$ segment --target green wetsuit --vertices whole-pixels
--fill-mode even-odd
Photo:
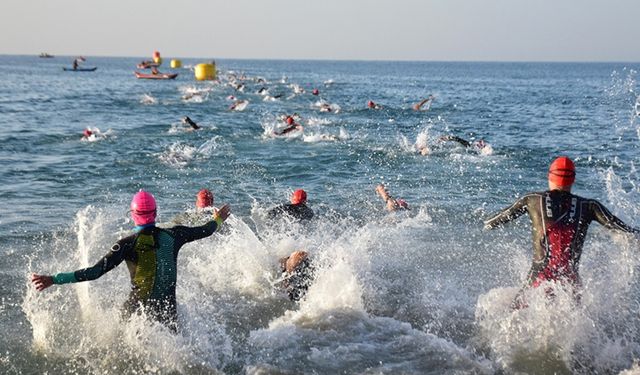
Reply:
[[[177,327],[176,297],[175,293],[177,277],[177,256],[180,249],[186,243],[207,237],[213,234],[223,221],[219,219],[197,227],[177,226],[165,229],[159,228],[154,225],[142,228],[136,233],[121,239],[114,244],[109,252],[92,267],[81,269],[68,273],[60,273],[53,276],[54,284],[61,284],[95,280],[125,261],[130,273],[132,289],[125,305],[125,312],[130,314],[141,308],[148,314],[175,331]]]

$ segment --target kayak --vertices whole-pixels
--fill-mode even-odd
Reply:
[[[179,75],[176,73],[172,74],[160,73],[156,74],[152,74],[142,73],[135,71],[134,73],[138,79],[157,79],[161,80],[174,79]]]
[[[86,68],[80,67],[79,67],[75,69],[66,67],[63,67],[64,72],[65,71],[82,72],[91,72],[97,70],[97,67]]]

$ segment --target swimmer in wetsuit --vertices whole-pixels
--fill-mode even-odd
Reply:
[[[271,209],[268,213],[268,218],[273,219],[279,217],[285,214],[301,221],[309,220],[313,218],[314,214],[313,210],[306,205],[307,195],[303,189],[298,189],[291,196],[290,204],[284,204]]]
[[[573,195],[570,191],[575,178],[575,165],[568,157],[559,157],[551,164],[548,176],[550,190],[527,194],[518,200],[512,205],[484,222],[485,229],[493,229],[517,218],[525,213],[529,214],[532,224],[534,252],[532,265],[528,278],[528,286],[536,287],[547,280],[578,287],[573,290],[579,292],[580,282],[578,267],[588,227],[594,220],[609,229],[638,234],[638,230],[627,225],[611,213],[598,201]],[[524,307],[521,290],[514,302],[514,308]]]
[[[307,252],[305,251],[294,251],[290,256],[280,259],[281,272],[282,272],[284,279],[281,284],[282,288],[285,290],[291,301],[299,301],[306,293],[313,279],[314,270]]]
[[[296,122],[295,123],[295,119],[291,116],[287,116],[286,119],[287,127],[282,130],[279,132],[275,132],[274,134],[279,136],[284,135],[293,131],[297,131],[298,130],[302,131],[304,129],[303,126]]]
[[[200,126],[187,116],[185,116],[182,120],[182,122],[188,124],[193,130],[197,130],[201,128]]]
[[[229,215],[230,209],[228,205],[223,206],[218,212],[212,215],[211,220],[202,226],[194,227],[177,226],[165,229],[155,227],[156,205],[153,195],[142,190],[133,197],[131,204],[131,215],[136,226],[135,233],[116,242],[105,256],[92,267],[77,270],[73,272],[61,273],[52,276],[33,274],[32,281],[39,292],[55,284],[64,284],[95,280],[125,261],[130,273],[132,289],[125,305],[125,313],[129,314],[142,310],[151,317],[164,324],[173,331],[177,331],[176,291],[177,273],[177,258],[180,248],[186,243],[210,236],[219,228]]]

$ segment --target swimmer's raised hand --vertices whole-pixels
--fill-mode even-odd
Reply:
[[[53,278],[52,276],[44,275],[33,274],[32,277],[32,282],[35,286],[37,291],[41,291],[53,285]]]
[[[218,210],[214,213],[214,220],[218,221],[218,218],[222,220],[224,222],[228,217],[230,213],[230,208],[229,204],[226,204],[223,206]]]

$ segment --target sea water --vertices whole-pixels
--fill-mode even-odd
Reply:
[[[512,312],[509,305],[526,278],[532,255],[529,219],[524,217],[500,230],[484,232],[481,221],[527,192],[545,190],[547,165],[558,155],[571,156],[578,166],[574,193],[597,199],[630,225],[640,226],[640,178],[638,174],[640,136],[638,64],[272,61],[218,60],[219,81],[196,82],[189,67],[208,60],[183,60],[186,69],[160,68],[180,75],[173,81],[135,80],[136,58],[88,58],[85,64],[98,67],[96,72],[64,72],[72,57],[0,56],[0,327],[0,373],[50,373],[309,374],[626,373],[640,372],[640,288],[638,239],[591,225],[580,267],[584,286],[581,303],[559,290],[552,301],[539,289],[528,293],[529,308]],[[139,315],[123,321],[119,311],[129,291],[129,274],[123,264],[94,282],[52,287],[37,293],[28,280],[32,273],[54,274],[93,265],[120,238],[132,232],[127,208],[132,195],[141,188],[153,192],[159,204],[159,222],[169,223],[174,216],[193,207],[196,191],[206,187],[214,192],[216,205],[230,203],[233,213],[220,234],[184,246],[179,255],[177,293],[180,331],[177,335]],[[279,289],[278,259],[298,249],[308,250],[316,267],[316,278],[304,300],[291,303]],[[317,218],[307,225],[266,219],[268,209],[285,201],[298,187],[306,190]],[[387,213],[374,188],[380,183],[410,204],[410,212]],[[305,131],[278,137],[282,116],[297,113]],[[437,140],[441,135],[455,135],[473,142],[482,139],[490,145],[481,151]],[[436,96],[428,111],[414,111],[411,106],[430,95]],[[180,122],[187,115],[203,128],[192,132]],[[248,101],[242,111],[228,109],[238,100]],[[415,151],[426,144],[433,151],[424,157]],[[366,109],[368,99],[383,106],[379,110]],[[87,128],[95,133],[88,139],[80,139]],[[333,111],[320,111],[324,103]]]

